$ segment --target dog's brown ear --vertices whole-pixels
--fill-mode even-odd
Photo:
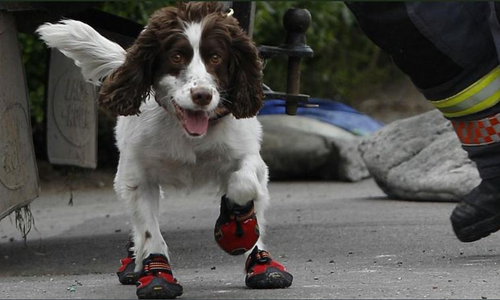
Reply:
[[[258,50],[255,45],[242,29],[237,25],[231,30],[232,42],[232,57],[230,63],[231,84],[228,97],[229,102],[226,106],[237,119],[242,118],[249,118],[257,115],[263,104],[264,96],[262,82],[262,61],[258,54]]]
[[[104,81],[99,93],[98,102],[112,111],[117,114],[126,116],[140,114],[139,108],[141,104],[148,96],[153,82],[153,65],[160,48],[159,43],[152,29],[146,28],[139,36],[133,45],[127,51],[125,62],[110,75]]]

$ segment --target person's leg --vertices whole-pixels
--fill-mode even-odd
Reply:
[[[498,64],[498,58],[489,23],[490,8],[488,3],[454,3],[444,2],[422,3],[357,3],[346,3],[356,17],[360,26],[368,37],[391,56],[396,65],[409,76],[415,85],[431,103],[451,121],[458,136],[469,156],[477,165],[482,181],[454,210],[451,217],[453,228],[458,238],[464,242],[472,242],[500,229],[500,68]]]

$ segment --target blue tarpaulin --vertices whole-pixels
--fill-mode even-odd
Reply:
[[[298,107],[297,115],[311,118],[337,126],[359,136],[366,136],[371,134],[381,128],[384,124],[358,111],[351,107],[341,103],[327,99],[315,98],[310,98],[309,103],[320,105],[315,108]],[[266,100],[264,106],[260,111],[259,115],[285,114],[285,100]]]

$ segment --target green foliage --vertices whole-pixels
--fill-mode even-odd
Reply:
[[[125,18],[132,20],[145,25],[147,22],[151,14],[156,10],[163,7],[168,6],[174,5],[175,1],[160,0],[158,1],[121,1],[105,2],[101,7],[102,10],[119,16]]]
[[[391,79],[399,74],[390,61],[359,29],[354,18],[343,2],[315,1],[257,1],[257,6],[254,31],[254,39],[257,44],[277,46],[284,42],[286,33],[282,24],[282,18],[287,9],[292,7],[305,8],[311,12],[313,21],[307,33],[307,42],[315,52],[315,57],[310,59],[304,59],[302,65],[301,92],[317,97],[331,98],[340,95],[348,104],[361,94]],[[149,1],[132,3],[128,2],[106,2],[101,8],[106,11],[145,24],[153,11],[164,6],[173,5],[176,1]],[[277,57],[266,62],[266,66],[264,79],[269,86],[278,91],[286,91],[286,77],[287,61],[285,57]]]
[[[25,69],[29,93],[32,122],[35,126],[42,123],[44,120],[44,102],[46,70],[46,64],[45,47],[39,39],[33,35],[19,33],[19,37],[21,48],[22,59]]]

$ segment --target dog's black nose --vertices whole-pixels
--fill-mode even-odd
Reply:
[[[209,104],[211,102],[212,98],[212,94],[209,89],[201,87],[196,87],[190,89],[191,96],[194,103],[200,106],[205,106]]]

